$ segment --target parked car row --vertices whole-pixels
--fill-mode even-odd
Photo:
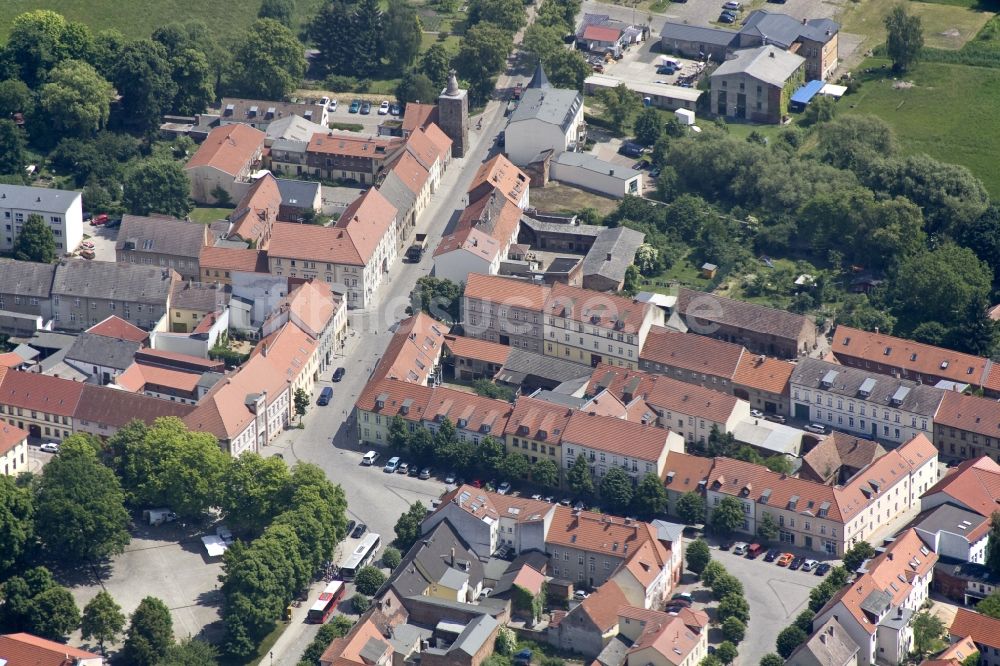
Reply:
[[[827,563],[821,563],[814,559],[808,558],[801,555],[797,556],[789,552],[781,552],[781,550],[776,548],[769,549],[764,557],[764,562],[774,562],[777,566],[789,568],[791,570],[796,570],[800,569],[806,572],[812,571],[816,576],[824,576],[833,566]]]
[[[733,0],[723,3],[723,9],[718,19],[719,22],[728,24],[735,23],[738,17],[738,13],[742,8],[741,3]]]
[[[401,106],[397,103],[391,103],[387,100],[382,100],[377,109],[378,115],[388,115],[399,116],[401,113]],[[372,109],[372,103],[365,100],[356,99],[352,101],[348,110],[350,114],[359,113],[366,115],[370,114]],[[335,110],[336,106],[335,100],[330,110]]]

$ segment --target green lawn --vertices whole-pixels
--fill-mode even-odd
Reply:
[[[129,37],[147,37],[158,27],[171,22],[189,19],[202,19],[214,34],[223,37],[233,35],[246,28],[255,18],[260,5],[260,0],[235,0],[225,3],[194,3],[183,0],[3,0],[0,4],[0,42],[6,41],[12,19],[22,13],[38,9],[48,9],[60,13],[70,20],[83,22],[96,31],[108,28],[117,29]],[[323,0],[296,0],[296,24],[315,15]]]
[[[234,208],[198,206],[190,214],[190,218],[194,221],[206,224],[226,218],[233,210]]]
[[[996,132],[996,110],[1000,104],[1000,70],[948,64],[927,63],[919,65],[903,78],[914,83],[912,88],[895,88],[892,78],[878,78],[866,81],[858,93],[844,98],[840,102],[841,112],[871,114],[881,117],[893,127],[905,153],[926,153],[937,159],[966,166],[982,181],[994,198],[1000,197],[1000,172],[996,168],[996,156],[1000,154],[1000,133]],[[885,60],[869,59],[861,68],[880,67]]]

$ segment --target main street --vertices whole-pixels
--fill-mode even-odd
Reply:
[[[366,310],[354,310],[349,313],[351,333],[343,351],[315,387],[312,403],[304,419],[304,429],[288,429],[261,453],[266,456],[280,454],[290,466],[300,461],[316,464],[322,468],[330,479],[344,488],[348,502],[348,519],[369,525],[369,530],[380,534],[386,545],[394,539],[394,526],[397,519],[414,501],[421,500],[426,507],[446,489],[439,479],[422,480],[404,475],[382,473],[382,466],[362,467],[359,462],[364,452],[359,446],[351,418],[354,403],[362,391],[373,368],[384,352],[397,322],[405,317],[410,294],[419,278],[431,274],[433,252],[452,220],[464,209],[466,192],[479,166],[495,153],[495,140],[506,121],[503,111],[506,101],[489,101],[482,114],[471,118],[470,147],[464,158],[452,160],[434,196],[418,222],[417,231],[428,235],[428,247],[419,263],[395,262],[379,292],[376,306]],[[306,611],[322,586],[315,584],[310,595],[310,601],[294,609],[291,623],[262,663],[294,666],[308,643],[315,636],[318,626],[304,623]],[[502,75],[496,87],[501,90],[527,80],[524,75]],[[325,386],[333,387],[334,397],[326,407],[316,406],[316,397]],[[332,370],[339,366],[345,367],[345,375],[339,383],[331,383]],[[345,603],[354,591],[349,589]]]

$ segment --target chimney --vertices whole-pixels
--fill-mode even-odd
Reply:
[[[891,561],[893,560],[893,553],[890,551],[886,553],[887,557],[888,560]]]
[[[802,25],[807,25],[807,20],[806,18],[803,18],[801,19]]]
[[[775,59],[775,53],[773,50],[769,52],[769,57],[773,59],[774,57]]]
[[[451,547],[450,552],[450,562],[451,566],[455,566],[455,549]]]
[[[268,350],[268,346],[266,342],[262,343],[262,355],[263,357],[267,357]]]

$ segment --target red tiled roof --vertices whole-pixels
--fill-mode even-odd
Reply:
[[[902,369],[907,373],[913,373],[931,377],[941,377],[964,384],[979,385],[986,380],[990,363],[987,359],[947,349],[900,338],[882,333],[875,333],[840,325],[834,333],[830,351],[844,361],[846,357],[870,362],[873,368],[881,367]]]
[[[582,613],[588,617],[592,623],[601,633],[605,633],[617,625],[618,609],[628,604],[628,600],[618,584],[613,581],[608,581],[587,597],[577,608],[572,610],[562,622],[571,621],[574,613]]]
[[[462,336],[446,335],[444,345],[456,357],[478,360],[499,365],[505,364],[510,353],[511,347],[494,342]]]
[[[236,123],[217,127],[212,130],[196,152],[187,163],[186,169],[203,166],[213,167],[233,176],[237,175],[254,157],[262,149],[266,134],[261,131],[244,124]]]
[[[335,228],[345,230],[364,264],[369,261],[379,243],[392,226],[398,211],[376,188],[371,188],[349,205],[336,224]]]
[[[954,428],[984,435],[990,437],[1000,438],[1000,404],[995,400],[961,393],[954,391],[947,391],[943,398],[934,417],[935,424]]]
[[[459,250],[466,251],[483,258],[486,262],[492,262],[501,249],[497,240],[480,230],[472,227],[466,227],[443,237],[432,256],[436,257]]]
[[[497,276],[478,274],[469,274],[464,293],[464,297],[502,304],[513,307],[542,312],[549,294],[549,287],[522,280]]]
[[[220,371],[224,370],[224,363],[217,360],[207,359],[186,354],[162,350],[146,349],[137,351],[135,359],[138,362],[146,361],[152,363],[160,362],[167,363],[174,363],[194,366],[201,368],[206,371]]]
[[[671,452],[668,456],[665,468],[665,487],[670,490],[682,493],[698,491],[701,481],[706,481],[711,476],[714,463],[714,459],[701,457],[685,453]]]
[[[282,199],[277,182],[273,175],[268,173],[263,177],[259,178],[249,189],[237,205],[230,219],[232,225],[229,235],[238,237],[246,241],[252,241],[265,248],[266,242],[270,235],[278,214]]]
[[[182,418],[194,410],[195,406],[136,393],[131,393],[111,388],[85,384],[75,415],[76,418],[105,426],[120,427],[135,419],[150,425],[158,418],[171,416]]]
[[[5,353],[0,353],[0,367],[7,368],[15,368],[25,363],[25,359],[15,352],[9,352]]]
[[[568,423],[573,410],[564,406],[532,397],[523,396],[518,398],[504,433],[552,443],[559,443],[564,435]]]
[[[365,137],[359,137],[331,132],[327,134],[321,133],[314,134],[309,142],[307,149],[307,153],[313,153],[384,159],[396,148],[402,144],[402,140],[396,138],[388,139]]]
[[[624,559],[637,550],[639,546],[654,537],[650,532],[648,524],[615,516],[584,511],[577,512],[571,508],[560,505],[556,505],[546,538],[546,544],[569,547]]]
[[[950,635],[954,637],[971,637],[974,642],[996,648],[1000,648],[1000,619],[987,616],[966,608],[958,607],[955,617],[949,630]]]
[[[735,377],[742,356],[748,353],[742,346],[691,333],[681,333],[657,326],[651,326],[640,354],[640,359],[646,361],[706,374],[731,380]]]
[[[0,376],[0,404],[62,416],[73,417],[83,391],[84,384],[70,380],[34,373],[19,372],[5,369],[4,374]]]
[[[406,153],[412,155],[426,171],[429,171],[438,159],[439,153],[438,148],[422,129],[416,129],[406,140]]]
[[[149,336],[147,332],[135,326],[127,321],[113,315],[108,317],[104,320],[86,330],[87,333],[139,343],[145,342]]]
[[[320,335],[343,302],[340,297],[333,293],[326,283],[312,279],[296,287],[284,300],[285,305],[290,309],[290,314],[308,328],[310,333]]]
[[[453,143],[452,139],[443,132],[438,125],[434,123],[430,123],[425,127],[424,132],[434,145],[438,152],[440,160],[447,161],[451,154],[451,147]]]
[[[700,635],[689,628],[680,617],[667,615],[665,621],[659,622],[647,622],[642,633],[632,646],[628,649],[627,654],[631,655],[649,649],[653,650],[661,655],[665,661],[678,666],[683,663],[700,642]]]
[[[983,456],[977,459],[965,461],[926,492],[922,497],[929,497],[938,493],[944,493],[969,509],[988,518],[997,509],[1000,502],[1000,465],[987,456]]]
[[[189,372],[153,365],[134,363],[116,379],[116,384],[132,392],[142,392],[148,384],[170,388],[190,393],[194,391],[201,377],[200,373]]]
[[[505,430],[513,406],[506,401],[482,397],[475,394],[440,386],[432,389],[432,393],[425,412],[424,418],[437,421],[447,418],[460,429],[498,436]]]
[[[205,247],[200,251],[199,264],[202,269],[214,269],[245,272],[268,273],[269,269],[267,265],[267,253],[262,250],[255,250],[220,247]]]
[[[414,383],[425,384],[429,375],[441,353],[445,336],[451,331],[448,326],[435,320],[423,312],[419,312],[399,323],[393,336],[372,373],[372,378],[388,377]]]
[[[791,375],[795,367],[794,363],[771,357],[761,356],[745,353],[742,354],[733,379],[733,383],[749,387],[774,394],[787,394]]]
[[[492,159],[481,166],[475,175],[469,188],[469,192],[474,194],[476,198],[488,195],[494,188],[500,191],[511,203],[518,205],[529,185],[528,177],[502,154],[498,154]]]
[[[669,430],[650,425],[644,425],[622,419],[579,412],[574,412],[570,419],[563,436],[564,443],[582,446],[592,449],[646,461],[657,461],[667,445]]]
[[[616,28],[597,25],[588,25],[583,32],[583,38],[586,40],[606,42],[614,42],[618,40],[621,35],[621,30]]]
[[[590,325],[597,326],[629,334],[637,334],[645,319],[647,311],[657,306],[619,296],[557,283],[552,286],[545,308],[546,314],[565,318]]]
[[[0,421],[0,455],[5,455],[28,437],[28,432],[6,422]]]
[[[545,576],[530,566],[526,564],[521,567],[512,582],[516,585],[536,595],[541,591],[545,581]]]
[[[437,106],[433,104],[424,104],[408,102],[405,107],[402,128],[404,132],[412,132],[420,128],[426,127],[431,123],[436,122],[437,116]]]
[[[410,191],[417,195],[422,191],[429,178],[429,172],[413,154],[403,151],[390,169]]]
[[[268,256],[290,259],[361,266],[365,264],[345,229],[293,223],[280,222],[273,225],[273,233],[268,249]]]
[[[979,651],[970,636],[959,637],[959,639],[943,651],[937,658],[941,660],[954,660],[960,662],[964,661],[966,658]]]
[[[391,645],[375,622],[368,616],[357,623],[344,637],[334,639],[320,657],[320,663],[326,666],[370,666],[375,662],[369,661],[370,651],[364,657],[361,652],[371,645],[380,645],[383,651],[381,656],[392,653]]]
[[[103,659],[99,655],[82,650],[69,645],[52,641],[26,633],[12,633],[0,636],[0,658],[5,659],[8,666],[74,666],[80,660],[91,660],[95,663],[102,663]]]

